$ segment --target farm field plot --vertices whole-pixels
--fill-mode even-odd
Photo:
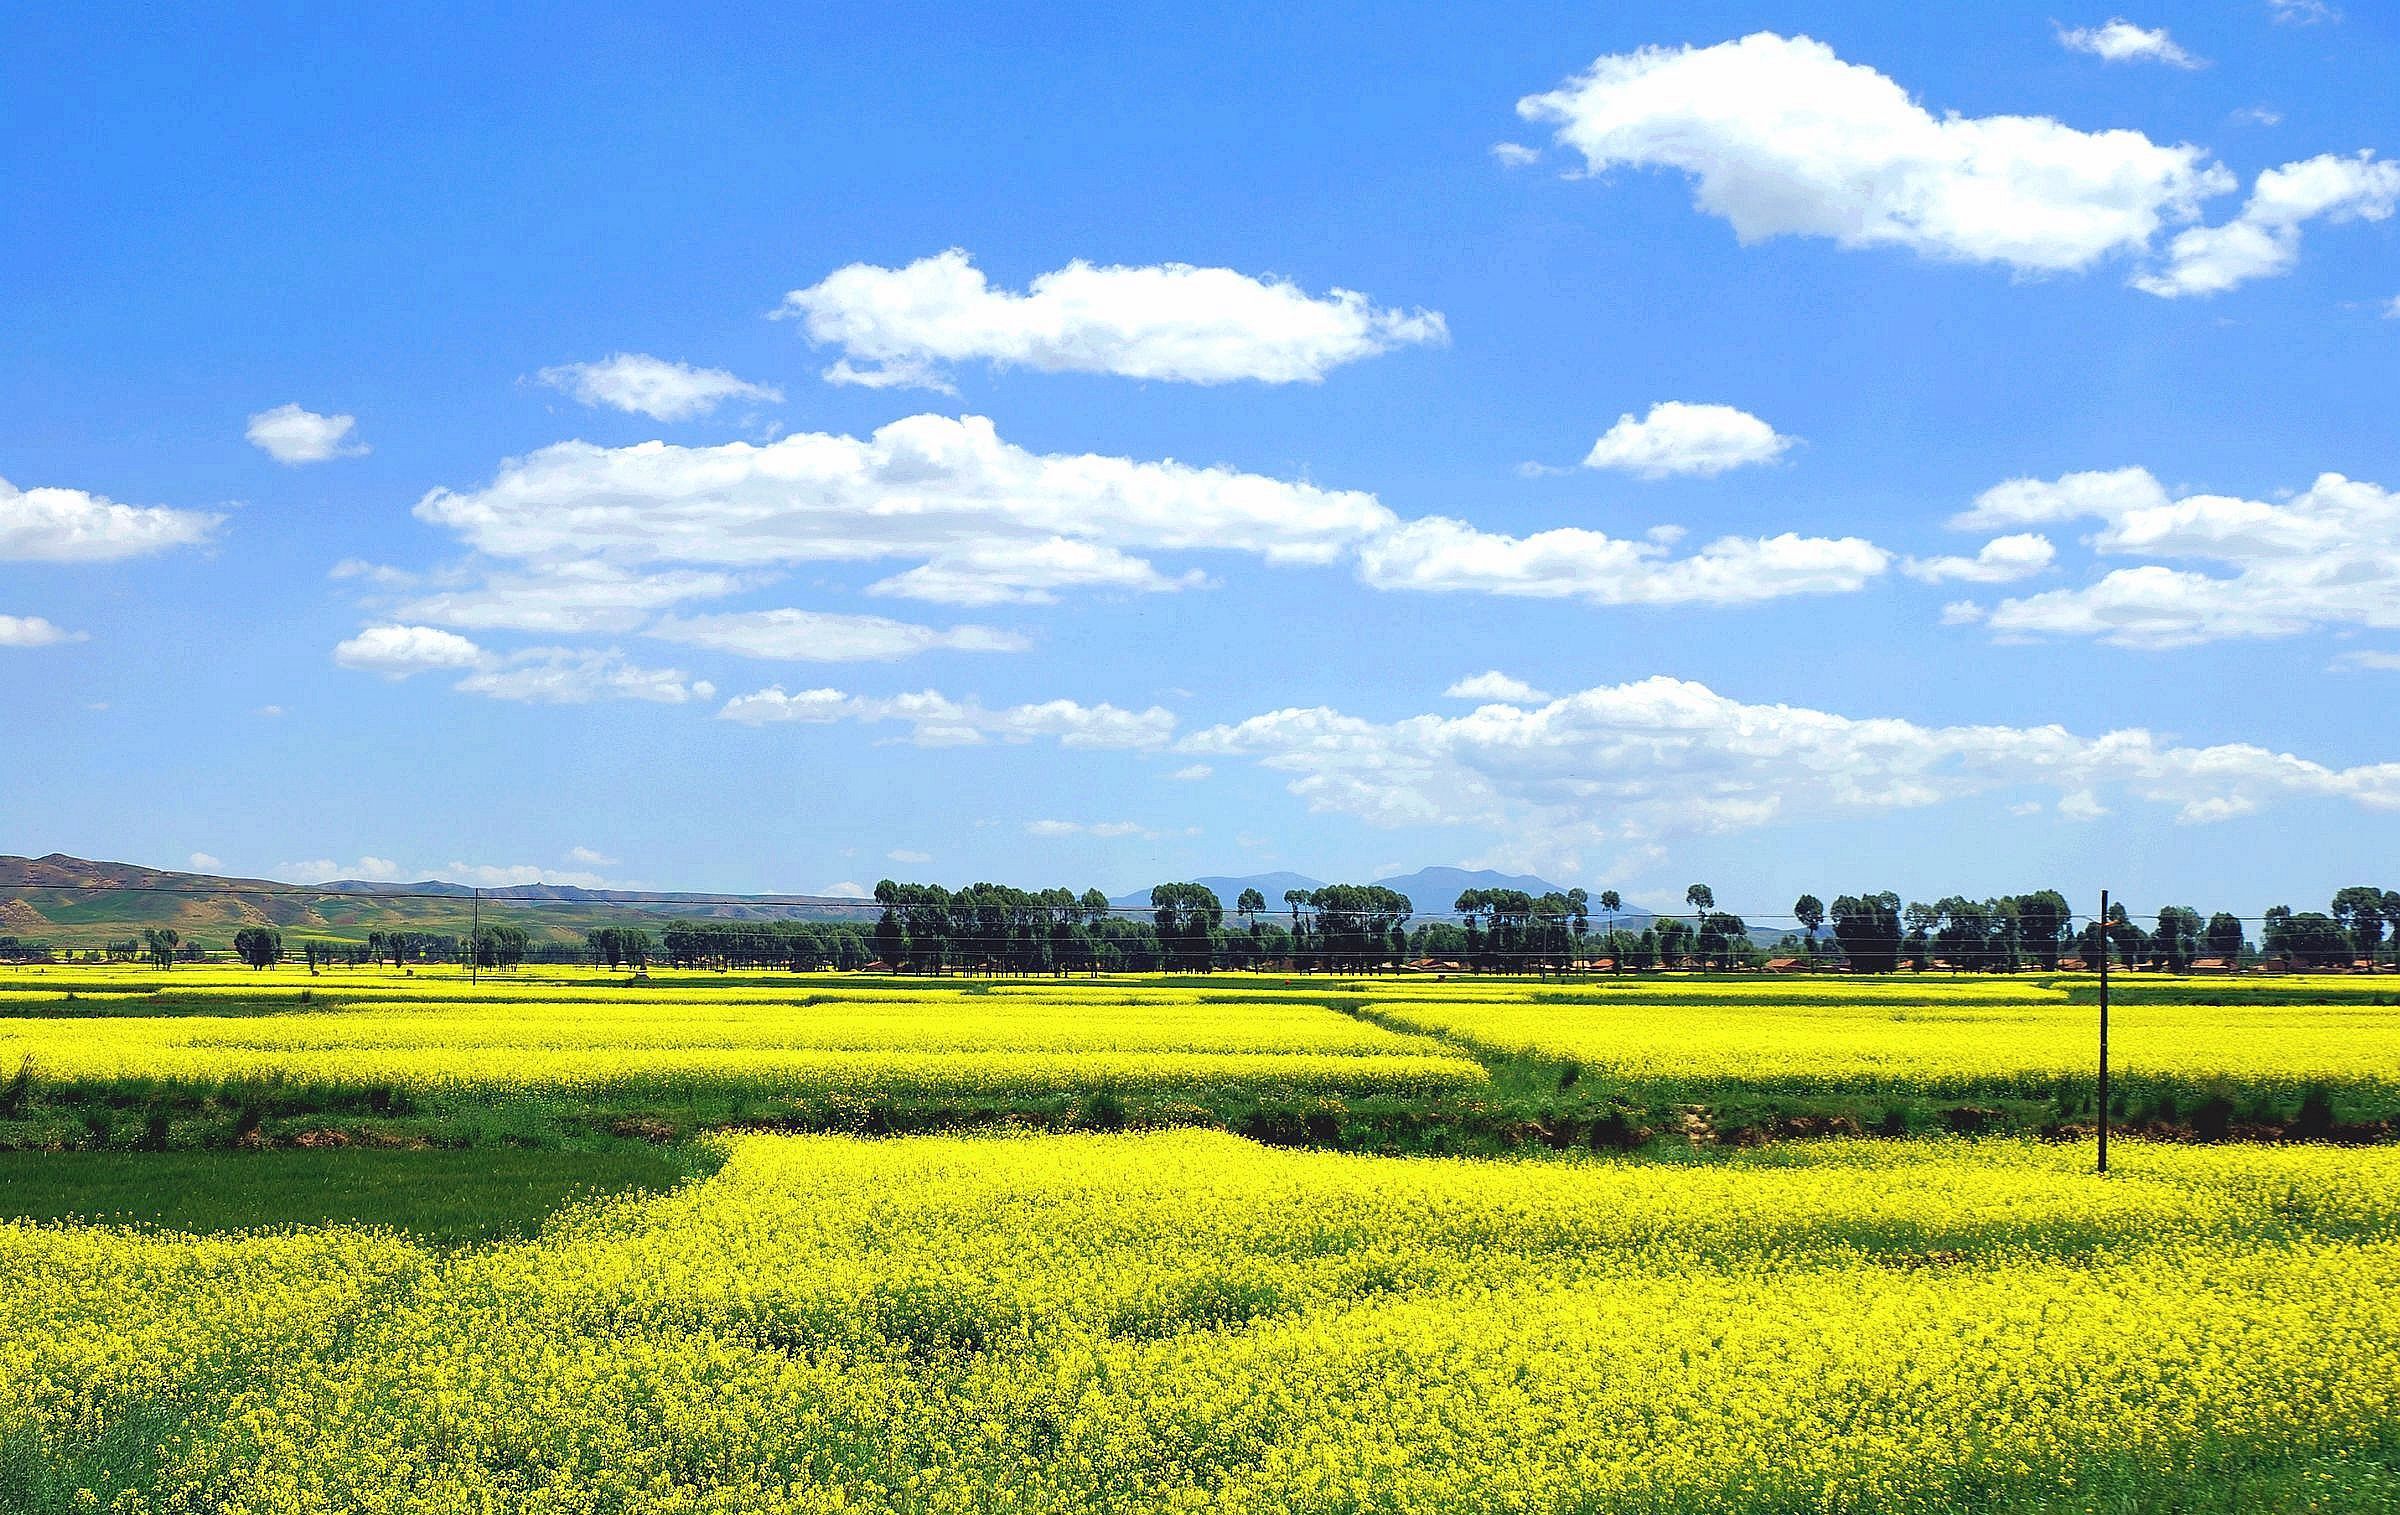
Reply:
[[[2028,1143],[1830,1143],[1688,1164],[1401,1159],[1273,1151],[1221,1134],[1127,1136],[729,1139],[722,1169],[671,1194],[582,1206],[530,1241],[436,1253],[389,1233],[343,1229],[206,1238],[86,1227],[0,1226],[0,1486],[24,1504],[158,1510],[1870,1510],[2151,1508],[2166,1488],[2179,1508],[2379,1506],[2400,1490],[2400,1150],[2131,1147],[2105,1182],[2073,1150]]]
[[[679,1135],[721,1126],[923,1131],[967,1125],[1209,1125],[1274,1139],[1390,1151],[1486,1151],[1526,1145],[1637,1145],[1660,1134],[1923,1130],[1971,1118],[1977,1128],[2069,1129],[2095,1118],[2091,985],[2061,976],[1893,978],[1667,975],[1561,980],[1269,974],[1015,979],[667,971],[639,980],[570,968],[487,975],[481,984],[443,972],[67,969],[0,974],[0,1145],[23,1147],[357,1140],[557,1144],[622,1128]],[[2147,976],[2124,986],[2115,1044],[2119,1117],[2162,1134],[2376,1137],[2400,1120],[2400,1010],[2375,979],[2278,980],[2272,995],[2245,982]]]
[[[203,995],[202,1010],[168,1014],[143,1001],[101,1000],[98,1015],[28,1004],[0,1017],[0,1065],[29,1067],[45,1080],[211,1085],[280,1081],[460,1092],[708,1086],[780,1091],[921,1094],[1147,1088],[1198,1092],[1226,1086],[1420,1093],[1480,1081],[1478,1066],[1433,1038],[1392,1032],[1306,1001],[1212,1004],[1170,992],[1125,1004],[931,990],[795,989],[773,999],[765,991],[645,990],[597,1000],[593,987],[423,993],[398,1002],[294,990],[205,985],[175,993]]]
[[[1670,994],[1621,999],[1438,1000],[1420,997],[1377,999],[1375,1014],[1387,1024],[1438,1034],[1488,1049],[1573,1060],[1590,1076],[1653,1087],[1737,1086],[1764,1092],[2048,1096],[2062,1083],[2092,1079],[2096,1034],[2093,1008],[2060,998],[2008,1001],[1927,990],[1912,1001],[1885,997],[1776,1004],[1730,1003]],[[2123,1005],[2113,1022],[2112,1063],[2130,1081],[2198,1090],[2295,1097],[2309,1087],[2340,1087],[2381,1103],[2400,1097],[2400,1008],[2358,1004],[2136,1004]]]

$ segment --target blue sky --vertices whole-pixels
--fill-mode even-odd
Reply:
[[[1976,895],[2044,886],[2253,910],[2383,876],[2400,824],[2389,709],[2400,677],[2400,168],[2399,31],[2387,10],[2245,1],[2116,15],[2030,6],[1344,7],[720,8],[701,18],[425,7],[372,18],[198,6],[166,19],[18,7],[0,27],[0,312],[0,691],[10,735],[0,845],[279,876],[332,871],[801,891],[897,876],[1108,886],[1282,867],[1339,879],[1445,862],[1521,867],[1660,903],[1696,876],[1759,915],[1804,889]]]

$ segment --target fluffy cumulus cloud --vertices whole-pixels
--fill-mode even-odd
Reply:
[[[1048,839],[1079,837],[1106,839],[1136,838],[1146,840],[1157,840],[1160,832],[1131,821],[1083,822],[1054,819],[1040,819],[1028,823],[1024,829],[1029,836]]]
[[[333,657],[338,666],[401,680],[424,672],[464,672],[454,687],[461,692],[527,703],[578,704],[607,699],[627,699],[672,704],[713,699],[715,687],[675,669],[647,669],[631,662],[615,649],[537,647],[506,653],[489,650],[467,638],[436,627],[392,624],[368,627],[335,647]]]
[[[85,640],[87,634],[62,628],[45,618],[37,616],[23,616],[0,613],[0,648],[38,648]]]
[[[1628,471],[1651,480],[1674,475],[1711,476],[1737,467],[1774,461],[1793,445],[1795,439],[1777,433],[1766,421],[1731,406],[1668,401],[1654,404],[1644,418],[1625,413],[1594,445],[1584,460],[1585,467]]]
[[[2142,28],[2122,18],[2113,18],[2098,27],[2057,27],[2058,40],[2070,50],[2090,54],[2108,62],[2150,61],[2192,70],[2204,66],[2202,61],[2174,41],[2166,28]]]
[[[925,414],[894,421],[866,437],[799,433],[772,443],[686,448],[655,441],[617,449],[566,441],[511,461],[481,490],[434,490],[415,507],[420,520],[456,531],[467,544],[497,559],[599,560],[625,566],[673,563],[722,568],[914,559],[935,572],[886,581],[884,592],[930,599],[1039,595],[1095,577],[1122,587],[1162,587],[1131,554],[1161,550],[1246,552],[1277,562],[1325,563],[1396,521],[1373,496],[1212,467],[1094,455],[1033,453],[1002,440],[989,419]]]
[[[610,886],[610,880],[587,869],[564,869],[535,864],[480,864],[454,860],[438,866],[405,867],[394,860],[368,855],[347,864],[328,858],[280,864],[276,871],[282,878],[305,884],[344,882],[387,883],[438,881],[490,889],[536,885],[559,885],[601,890]]]
[[[2219,225],[2187,228],[2171,240],[2165,265],[2133,280],[2138,288],[2163,297],[2218,294],[2254,279],[2285,274],[2298,260],[2302,227],[2309,221],[2387,220],[2400,204],[2400,164],[2363,151],[2353,155],[2324,154],[2261,172],[2239,216]]]
[[[2144,469],[2009,481],[1987,492],[1961,520],[1978,525],[2009,521],[2095,519],[2091,546],[2101,555],[2162,560],[2113,569],[2087,585],[2009,599],[1991,607],[1954,606],[1950,620],[1981,620],[2002,640],[2081,635],[2131,647],[2176,647],[2226,639],[2286,636],[2317,628],[2400,628],[2400,494],[2329,472],[2288,500],[2265,501],[2210,494],[2173,495]]]
[[[1789,533],[1762,539],[1725,537],[1683,556],[1674,556],[1672,531],[1653,532],[1646,540],[1621,539],[1583,528],[1560,528],[1520,537],[1484,531],[1461,521],[1435,516],[1410,523],[1364,545],[1359,552],[1360,577],[1372,587],[1390,590],[1473,592],[1533,598],[1573,598],[1600,605],[1737,605],[1793,595],[1857,591],[1887,570],[1891,554],[1862,539],[1804,537]]]
[[[347,414],[329,415],[312,412],[296,403],[289,403],[249,416],[245,434],[247,440],[281,464],[298,465],[362,455],[371,449],[355,438],[356,418]]]
[[[966,746],[993,740],[1017,743],[1048,737],[1069,748],[1147,750],[1163,747],[1172,737],[1176,724],[1173,713],[1159,706],[1136,712],[1107,703],[1087,705],[1064,699],[993,709],[972,700],[956,700],[931,690],[888,697],[855,696],[828,687],[787,693],[779,685],[728,700],[719,713],[722,719],[752,725],[803,723],[897,724],[907,726],[910,740],[921,746]]]
[[[399,864],[390,859],[368,855],[346,864],[330,858],[323,858],[280,864],[275,871],[278,877],[298,883],[365,882],[392,883],[404,881],[406,874]]]
[[[2057,553],[2048,538],[2036,533],[2018,533],[1993,539],[1971,557],[1951,555],[1924,559],[1910,557],[1902,565],[1903,573],[1927,583],[1956,582],[1992,584],[2013,582],[2042,573],[2052,567]]]
[[[222,869],[223,865],[221,860],[215,856],[201,851],[193,851],[187,859],[188,866],[195,871],[205,873],[214,873]]]
[[[540,370],[539,382],[564,392],[588,406],[603,406],[671,423],[703,417],[729,401],[780,402],[785,397],[778,388],[746,381],[723,369],[700,368],[643,354],[618,352],[596,362],[561,365]]]
[[[1443,692],[1446,698],[1518,704],[1542,703],[1550,698],[1548,693],[1512,676],[1495,670],[1457,680]]]
[[[438,870],[444,881],[486,888],[503,888],[533,885],[561,885],[592,889],[606,889],[610,881],[597,873],[578,869],[560,869],[537,864],[491,865],[451,861]]]
[[[1180,746],[1193,754],[1250,760],[1290,777],[1290,790],[1314,808],[1384,826],[1471,826],[1514,855],[1567,867],[1591,850],[1634,849],[1677,834],[1734,832],[1792,820],[1916,811],[1980,795],[2020,803],[2031,790],[2071,800],[2111,792],[2170,808],[2187,824],[2219,820],[2284,800],[2331,799],[2383,811],[2400,810],[2400,762],[2339,769],[2249,744],[2180,747],[2138,728],[2085,737],[2058,726],[1925,726],[1898,719],[1852,717],[1800,706],[1740,703],[1697,683],[1662,677],[1581,691],[1535,706],[1487,704],[1465,714],[1377,721],[1326,708],[1289,708],[1193,733]]]
[[[2083,131],[2042,116],[1934,114],[1883,73],[1845,61],[1813,39],[1762,33],[1710,47],[1653,48],[1603,57],[1555,90],[1519,101],[1520,115],[1548,127],[1596,173],[1624,167],[1673,169],[1691,177],[1699,209],[1725,219],[1745,242],[1787,234],[1827,238],[1847,247],[1892,246],[1940,258],[1997,263],[2034,274],[2081,270],[2107,257],[2145,254],[2161,229],[2195,220],[2205,199],[2234,188],[2233,178],[2200,147],[2157,143],[2135,130]]]
[[[401,679],[421,672],[474,667],[485,657],[482,648],[464,636],[429,626],[392,624],[369,627],[334,647],[333,660],[342,667]]]
[[[0,478],[0,561],[87,562],[115,561],[203,543],[209,539],[223,519],[220,515],[168,508],[128,506],[85,491],[54,487],[21,489]]]
[[[1085,541],[1054,538],[1042,541],[971,544],[869,586],[868,593],[963,606],[1057,603],[1060,590],[1154,593],[1201,587],[1207,576],[1196,568],[1170,576],[1147,561],[1116,548]]]
[[[1023,636],[973,624],[941,629],[871,616],[780,609],[660,619],[646,631],[653,638],[761,659],[816,662],[887,661],[937,650],[976,652],[1017,652],[1030,645]]]
[[[517,630],[547,634],[618,633],[639,629],[658,611],[693,600],[723,597],[747,587],[745,577],[721,571],[693,570],[630,571],[599,560],[568,560],[538,564],[524,571],[494,573],[446,587],[432,587],[399,603],[392,613],[411,620],[478,630]]]
[[[664,704],[677,704],[714,699],[715,687],[707,681],[689,678],[682,670],[646,668],[633,663],[614,649],[600,650],[543,646],[485,660],[454,687],[459,691],[497,699],[540,704],[581,704],[604,700],[632,700]]]
[[[755,656],[857,661],[941,650],[1012,651],[1028,645],[1020,634],[980,625],[938,626],[795,607],[701,615],[668,609],[760,587],[798,566],[872,565],[867,595],[965,607],[1049,604],[1071,593],[1155,594],[1203,587],[1202,568],[1160,561],[1165,554],[1245,555],[1272,565],[1351,565],[1370,587],[1585,599],[1596,604],[1740,604],[1785,595],[1856,590],[1886,570],[1890,555],[1859,538],[1729,537],[1679,555],[1671,526],[1632,541],[1574,527],[1513,538],[1442,516],[1403,521],[1371,494],[1228,469],[1100,455],[1035,453],[1002,440],[989,419],[923,414],[892,422],[866,437],[802,433],[771,442],[688,447],[653,441],[617,449],[567,441],[505,463],[482,488],[433,490],[416,505],[418,518],[456,533],[476,569],[428,578],[345,564],[379,619],[420,625],[560,633],[640,633]]]
[[[993,287],[963,250],[954,249],[895,269],[855,263],[787,296],[782,313],[800,321],[811,340],[844,353],[825,377],[844,384],[947,387],[944,366],[974,359],[1050,372],[1082,372],[1208,384],[1249,380],[1273,383],[1318,381],[1333,368],[1405,345],[1445,342],[1447,328],[1438,312],[1379,308],[1361,293],[1338,289],[1313,297],[1291,282],[1190,265],[1098,266],[1079,260],[1036,278],[1023,293]]]

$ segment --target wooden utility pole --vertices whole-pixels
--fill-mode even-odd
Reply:
[[[2104,1176],[2108,1170],[2108,1150],[2110,1129],[2109,1078],[2110,950],[2109,892],[2104,888],[2101,892],[2098,937],[2100,958],[2099,1009],[2098,1114],[2098,1173]]]
[[[476,886],[473,896],[470,942],[471,983],[479,984],[481,946],[480,941],[480,888]],[[2105,1167],[2105,1137],[2103,1137],[2103,1170]],[[2105,1073],[2103,1073],[2103,1089],[2105,1089]],[[2105,1026],[2105,1009],[2102,1018]],[[2102,1041],[2105,1047],[2105,1030]]]

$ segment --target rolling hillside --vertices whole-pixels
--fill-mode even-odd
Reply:
[[[211,949],[228,947],[234,932],[250,924],[272,926],[293,934],[362,941],[370,933],[409,930],[463,935],[473,914],[473,888],[444,882],[289,884],[271,880],[188,873],[53,854],[38,858],[0,855],[0,933],[73,950],[135,936],[144,928],[173,928],[188,942]],[[597,892],[566,886],[529,885],[482,891],[481,919],[519,926],[540,942],[579,941],[587,930],[640,918],[855,920],[869,913],[839,899],[809,896],[741,896],[646,892]]]

